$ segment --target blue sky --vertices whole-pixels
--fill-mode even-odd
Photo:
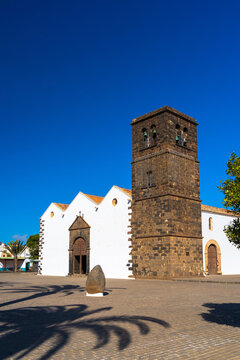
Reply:
[[[240,123],[239,118],[240,72],[239,17],[240,1],[146,1],[136,0],[106,1],[54,0],[48,1],[0,0],[0,66],[1,172],[1,218],[0,241],[7,242],[19,235],[22,239],[39,232],[39,218],[51,202],[69,203],[79,191],[104,196],[113,184],[131,189],[131,128],[130,123],[133,118],[161,107],[168,105],[197,119],[199,123],[198,132],[201,195],[202,203],[221,207],[222,195],[217,189],[220,179],[225,179],[226,161],[233,150],[239,154]]]

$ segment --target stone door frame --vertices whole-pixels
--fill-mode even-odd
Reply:
[[[205,253],[204,251],[205,259],[205,274],[208,275],[209,275],[208,270],[208,249],[210,245],[214,245],[216,246],[217,256],[217,274],[220,275],[222,274],[221,269],[221,252],[220,247],[216,240],[212,239],[208,241],[205,246]]]
[[[89,272],[90,266],[90,227],[86,222],[81,216],[78,216],[73,223],[69,229],[69,275],[73,275],[74,274],[74,270],[73,247],[74,244],[77,239],[81,238],[85,241],[86,245],[86,276]]]

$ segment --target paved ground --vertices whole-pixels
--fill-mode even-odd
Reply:
[[[225,359],[223,360],[240,359],[240,284],[240,277],[228,278],[228,283],[219,282],[160,281],[148,280],[107,280],[107,295],[101,298],[90,298],[85,296],[85,278],[44,277],[28,274],[1,274],[0,276],[0,359],[7,359],[154,359],[192,359]]]

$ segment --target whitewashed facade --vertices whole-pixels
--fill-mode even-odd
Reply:
[[[42,216],[40,222],[40,256],[39,273],[43,275],[56,275],[65,276],[69,274],[69,245],[70,233],[69,229],[79,215],[89,226],[90,230],[89,253],[89,270],[99,264],[102,268],[107,278],[128,278],[132,275],[131,268],[130,242],[131,238],[130,232],[131,228],[130,224],[131,210],[131,191],[113,186],[104,198],[84,194],[80,192],[69,205],[55,203],[51,203]],[[223,230],[225,225],[229,224],[233,218],[232,213],[225,210],[204,205],[202,205],[202,224],[203,246],[203,256],[204,274],[209,274],[208,268],[209,246],[214,247],[216,252],[217,260],[217,274],[240,274],[240,253],[238,249],[229,243]]]
[[[128,262],[130,259],[130,252],[128,239],[130,235],[128,234],[130,225],[130,209],[131,197],[128,190],[113,186],[104,198],[84,194],[80,192],[71,203],[69,206],[62,204],[51,203],[41,218],[40,223],[40,259],[39,270],[42,275],[60,275],[65,276],[69,274],[69,229],[79,215],[89,224],[90,230],[90,254],[89,265],[91,269],[96,265],[100,264],[107,278],[127,278],[131,273],[128,269]]]
[[[236,274],[240,274],[240,251],[233,245],[229,242],[223,230],[226,225],[229,225],[234,218],[232,212],[222,209],[204,205],[202,205],[202,223],[203,245],[203,262],[205,274],[208,274],[208,250],[210,245],[212,244],[216,246],[217,254],[217,270],[218,274],[229,275]]]

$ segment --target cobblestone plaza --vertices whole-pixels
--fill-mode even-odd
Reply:
[[[98,298],[85,297],[85,278],[77,277],[46,277],[29,274],[2,273],[0,278],[1,292],[0,299],[1,359],[168,359],[240,359],[240,276],[230,277],[210,277],[206,281],[115,280],[107,279],[106,296]]]

